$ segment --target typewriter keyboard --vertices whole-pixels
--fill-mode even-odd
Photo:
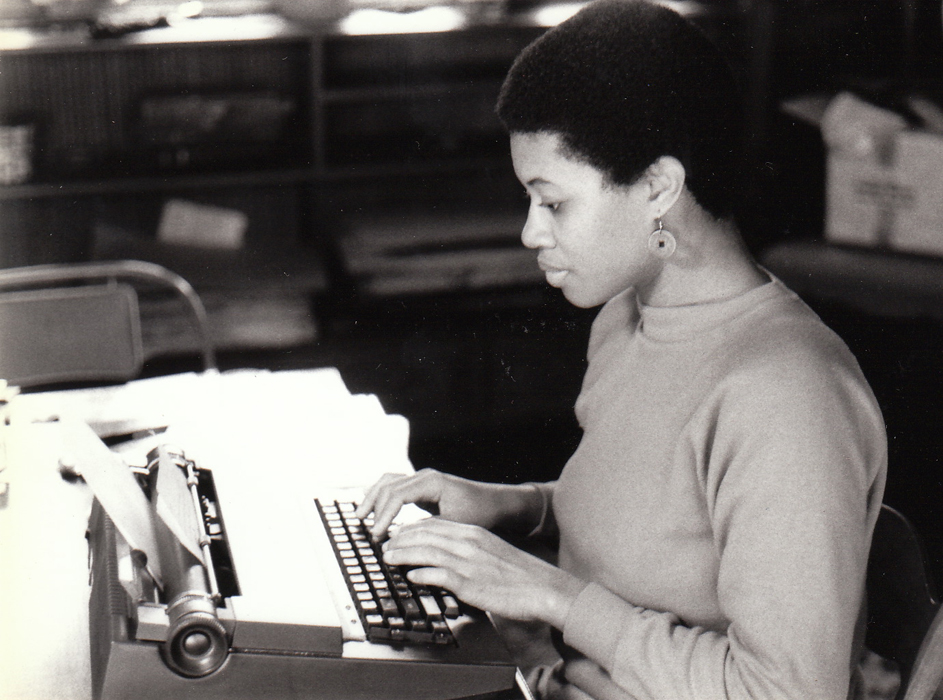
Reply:
[[[460,616],[459,604],[453,595],[440,589],[417,585],[408,581],[401,568],[385,564],[380,554],[380,545],[372,540],[366,528],[371,521],[364,522],[355,516],[355,504],[347,502],[322,502],[316,498],[316,504],[330,539],[341,570],[357,608],[368,639],[373,642],[392,643],[455,644],[454,638],[446,620]]]

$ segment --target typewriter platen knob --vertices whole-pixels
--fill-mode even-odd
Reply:
[[[203,656],[212,647],[212,641],[211,637],[201,630],[192,630],[183,639],[181,643],[182,648],[185,653],[191,656]]]
[[[208,675],[218,669],[227,658],[229,645],[225,628],[216,615],[205,609],[206,603],[198,595],[186,594],[176,600],[167,611],[172,620],[162,649],[165,662],[176,673],[188,677],[200,677]]]

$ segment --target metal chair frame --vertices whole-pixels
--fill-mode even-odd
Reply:
[[[881,508],[872,543],[867,574],[868,622],[866,644],[869,649],[896,663],[901,674],[901,687],[897,697],[903,700],[931,700],[938,691],[943,675],[943,610],[928,574],[926,555],[919,535],[908,519],[898,511],[885,504]]]
[[[119,260],[43,265],[0,269],[0,295],[5,291],[19,291],[49,288],[61,288],[82,283],[103,282],[110,283],[131,282],[148,283],[171,289],[184,299],[198,327],[200,350],[204,370],[216,370],[215,351],[208,327],[207,312],[199,296],[190,283],[179,275],[160,265],[139,260]]]

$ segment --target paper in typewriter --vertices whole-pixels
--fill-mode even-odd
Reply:
[[[74,420],[63,420],[62,425],[64,430],[67,459],[71,460],[130,547],[145,553],[147,570],[159,586],[163,588],[163,576],[155,524],[155,512],[177,541],[198,560],[202,560],[198,522],[194,515],[193,501],[184,476],[168,469],[158,469],[153,504],[148,500],[133,473],[121,457],[110,450],[87,424]]]
[[[143,552],[146,557],[146,566],[151,576],[161,587],[163,581],[155,529],[150,505],[132,472],[119,456],[111,452],[87,424],[74,420],[62,420],[62,424],[65,446],[68,456],[131,548]]]

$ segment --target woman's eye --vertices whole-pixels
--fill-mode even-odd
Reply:
[[[536,202],[530,192],[525,191],[524,194],[525,198],[534,203],[539,207],[546,208],[554,212],[558,211],[561,205],[562,204],[558,202],[542,201],[541,202],[539,196]]]

